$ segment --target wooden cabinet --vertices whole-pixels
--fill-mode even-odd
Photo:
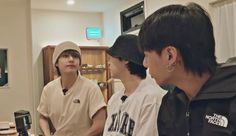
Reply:
[[[98,84],[104,96],[106,103],[112,94],[111,87],[111,85],[107,82],[109,78],[110,78],[107,66],[107,56],[105,50],[109,47],[103,46],[80,46],[81,52],[81,65],[82,63],[80,70],[81,75],[90,79]],[[56,74],[53,67],[52,60],[53,53],[55,46],[51,45],[50,45],[43,48],[43,59],[44,79],[44,85],[56,78]]]

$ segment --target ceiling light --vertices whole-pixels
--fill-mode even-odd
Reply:
[[[74,5],[75,3],[75,1],[73,0],[67,0],[67,5]]]

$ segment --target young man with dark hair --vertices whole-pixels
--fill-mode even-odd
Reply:
[[[52,132],[54,136],[97,136],[101,134],[103,130],[106,118],[105,103],[102,93],[98,86],[88,79],[80,75],[78,71],[81,63],[81,52],[79,46],[72,42],[64,42],[55,47],[53,55],[53,65],[57,72],[59,77],[52,81],[47,84],[44,88],[41,97],[40,103],[37,109],[40,115],[39,122],[42,130],[45,136],[50,136]],[[50,131],[50,127],[55,129],[55,131]]]
[[[142,64],[144,54],[139,52],[138,47],[138,37],[134,35],[121,35],[115,41],[114,45],[107,50],[107,54],[109,55],[108,65],[111,73],[112,78],[120,79],[124,86],[124,90],[120,90],[113,95],[108,102],[107,109],[107,118],[106,122],[103,136],[158,136],[156,121],[158,115],[159,105],[160,107],[162,96],[166,93],[159,86],[153,85],[145,80],[146,76],[146,68]]]
[[[155,79],[158,84],[162,84],[169,83],[175,85],[176,87],[173,91],[169,91],[164,97],[161,106],[158,118],[158,130],[160,136],[236,136],[236,68],[235,64],[221,65],[217,65],[215,54],[215,44],[213,32],[213,27],[208,14],[205,10],[195,3],[191,3],[186,6],[180,5],[170,5],[160,9],[155,12],[144,21],[139,34],[141,47],[144,51],[145,57],[143,62],[144,66],[148,67],[150,73]]]

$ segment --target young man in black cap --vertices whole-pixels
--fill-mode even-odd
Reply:
[[[149,72],[159,85],[169,83],[175,85],[176,87],[173,91],[169,91],[164,97],[161,106],[158,119],[159,136],[236,136],[236,65],[230,62],[221,66],[217,65],[215,54],[215,42],[213,32],[213,27],[207,12],[198,5],[194,3],[191,3],[186,6],[180,5],[170,5],[160,9],[155,12],[144,21],[139,34],[141,46],[144,51],[145,56],[143,64],[149,68]]]
[[[146,68],[142,64],[144,54],[140,53],[138,49],[138,37],[134,35],[120,35],[117,39],[112,47],[107,50],[107,52],[109,55],[108,65],[111,73],[112,78],[120,79],[124,85],[124,89],[117,92],[112,96],[108,102],[107,109],[107,118],[106,122],[103,136],[157,136],[158,132],[157,131],[156,119],[157,119],[158,112],[162,97],[166,92],[159,87],[159,88],[144,80],[146,77]]]

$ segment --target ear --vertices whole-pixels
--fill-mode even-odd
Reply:
[[[170,65],[176,62],[177,60],[178,53],[177,49],[173,46],[168,46],[164,48],[164,53],[165,57],[168,62],[169,66]]]

